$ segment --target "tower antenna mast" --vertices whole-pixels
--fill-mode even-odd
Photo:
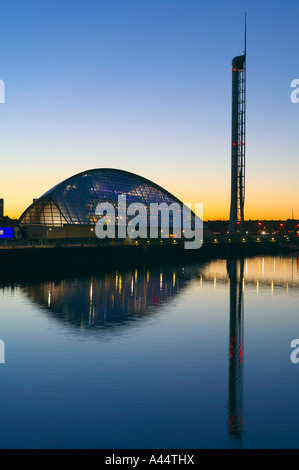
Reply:
[[[246,40],[247,30],[246,32],[247,26],[247,12],[245,12],[245,31],[244,46],[244,55],[246,59]]]

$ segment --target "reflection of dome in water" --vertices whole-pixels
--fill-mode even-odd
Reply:
[[[128,271],[85,278],[65,279],[57,282],[47,281],[26,286],[25,290],[28,296],[36,303],[49,311],[62,320],[78,326],[109,326],[118,325],[131,320],[135,320],[155,310],[174,295],[184,288],[189,279],[198,276],[199,270],[198,266],[181,268],[157,270],[158,269]]]

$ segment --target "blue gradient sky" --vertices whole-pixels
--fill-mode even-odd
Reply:
[[[33,200],[60,181],[74,174],[91,168],[112,167],[134,172],[153,180],[186,202],[204,202],[204,218],[228,218],[230,198],[231,59],[243,52],[244,12],[247,11],[248,25],[247,53],[247,169],[246,218],[289,218],[295,210],[295,217],[299,217],[299,203],[297,193],[299,166],[298,134],[299,106],[290,102],[291,81],[299,77],[298,34],[299,2],[287,1],[143,0],[3,0],[1,5],[0,52],[0,77],[6,84],[6,103],[0,105],[0,128],[1,156],[0,197],[5,197],[5,214],[17,218]]]

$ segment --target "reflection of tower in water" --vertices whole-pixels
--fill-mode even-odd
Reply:
[[[229,380],[228,427],[230,443],[233,447],[242,447],[243,412],[243,379],[244,349],[244,338],[243,334],[244,322],[243,276],[244,270],[244,260],[234,260],[232,259],[227,261],[227,268],[230,284],[230,315],[229,338]]]

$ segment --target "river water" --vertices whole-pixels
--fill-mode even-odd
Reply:
[[[51,279],[25,283],[0,285],[0,337],[4,344],[5,362],[0,364],[0,448],[7,448],[199,449],[210,448],[299,448],[299,363],[291,361],[291,341],[299,337],[299,259],[294,255],[287,257],[259,257],[241,260],[218,260],[203,264],[126,270],[77,278]]]

